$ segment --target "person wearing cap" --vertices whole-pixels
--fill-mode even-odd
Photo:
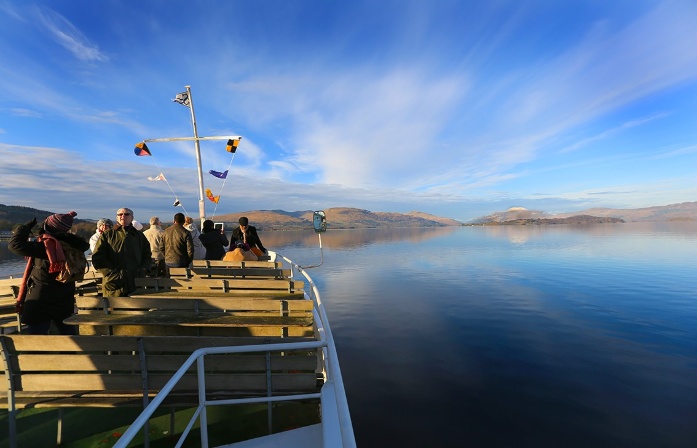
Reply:
[[[130,208],[120,208],[115,215],[117,223],[112,229],[105,231],[98,240],[92,256],[92,265],[103,275],[102,286],[102,294],[106,297],[126,296],[136,290],[135,279],[139,277],[144,277],[152,265],[152,256],[149,242],[144,234],[133,227],[134,213]]]
[[[8,245],[10,251],[29,258],[23,279],[23,283],[20,294],[25,298],[20,313],[21,321],[27,328],[22,331],[28,334],[48,334],[52,322],[60,334],[69,335],[77,334],[77,326],[63,324],[64,320],[74,314],[75,298],[75,281],[60,282],[56,279],[66,258],[62,247],[66,245],[83,252],[89,249],[89,243],[83,238],[70,232],[76,212],[72,211],[65,214],[55,214],[48,216],[39,230],[37,241],[29,241],[32,231],[37,222],[36,218],[17,228]]]
[[[232,240],[235,244],[230,246],[231,251],[236,245],[247,245],[257,256],[261,256],[267,252],[262,243],[258,235],[257,230],[254,226],[249,225],[249,221],[247,217],[242,217],[238,219],[239,226],[232,230]]]
[[[90,238],[89,242],[90,248],[87,254],[88,255],[94,252],[95,247],[98,240],[102,233],[112,228],[113,224],[111,220],[107,218],[102,218],[97,221],[97,227],[95,232]]]
[[[150,244],[153,266],[150,274],[159,277],[166,277],[166,269],[164,253],[160,249],[160,244],[162,240],[164,231],[161,226],[161,222],[159,217],[154,216],[150,218],[150,225],[149,229],[143,232]]]

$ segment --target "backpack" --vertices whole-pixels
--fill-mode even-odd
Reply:
[[[68,244],[62,244],[62,246],[66,261],[56,279],[57,281],[65,283],[74,281],[77,282],[84,280],[84,276],[88,269],[88,264],[84,252],[74,248]]]

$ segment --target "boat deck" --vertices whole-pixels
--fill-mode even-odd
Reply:
[[[99,292],[100,277],[92,272],[77,290],[77,314],[66,320],[68,324],[79,325],[80,336],[33,336],[17,333],[0,336],[7,390],[0,392],[0,402],[10,410],[10,435],[16,439],[15,417],[21,409],[33,407],[95,407],[146,406],[156,401],[174,377],[178,381],[158,405],[181,406],[210,405],[228,400],[247,402],[268,402],[270,428],[273,403],[267,400],[299,399],[319,406],[323,386],[327,383],[327,343],[320,311],[304,290],[305,282],[293,278],[291,270],[274,261],[226,263],[225,262],[194,262],[192,269],[173,269],[170,278],[138,279],[138,290],[129,297],[105,298]],[[317,429],[308,429],[281,436],[285,446],[323,446],[306,444],[308,440],[317,438]],[[206,351],[205,367],[181,369],[191,354]],[[205,375],[205,394],[201,395],[201,375]],[[285,444],[298,437],[302,439],[299,445]]]

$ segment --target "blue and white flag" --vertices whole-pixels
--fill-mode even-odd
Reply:
[[[221,179],[226,179],[229,169],[221,173],[213,170],[210,170],[209,173],[214,176]]]

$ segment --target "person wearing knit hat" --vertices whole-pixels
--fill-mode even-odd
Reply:
[[[93,253],[95,249],[98,240],[102,233],[109,230],[113,227],[113,223],[110,219],[106,218],[102,218],[97,221],[97,227],[95,233],[91,237],[89,241],[90,247],[89,254]]]
[[[77,213],[72,211],[65,214],[54,214],[48,217],[40,229],[36,240],[30,240],[32,230],[37,223],[35,219],[17,228],[8,245],[9,251],[29,258],[23,280],[24,300],[19,309],[21,321],[27,328],[21,332],[29,334],[48,334],[52,324],[56,327],[60,334],[69,335],[76,334],[77,327],[62,323],[65,319],[74,314],[75,298],[75,281],[59,282],[57,278],[61,270],[56,268],[66,261],[61,259],[67,247],[83,252],[89,248],[89,243],[83,238],[69,232]]]
[[[58,233],[65,233],[69,231],[73,224],[73,218],[78,214],[74,211],[71,211],[66,214],[55,214],[51,215],[45,220],[44,225],[44,230],[50,234],[54,235]]]

